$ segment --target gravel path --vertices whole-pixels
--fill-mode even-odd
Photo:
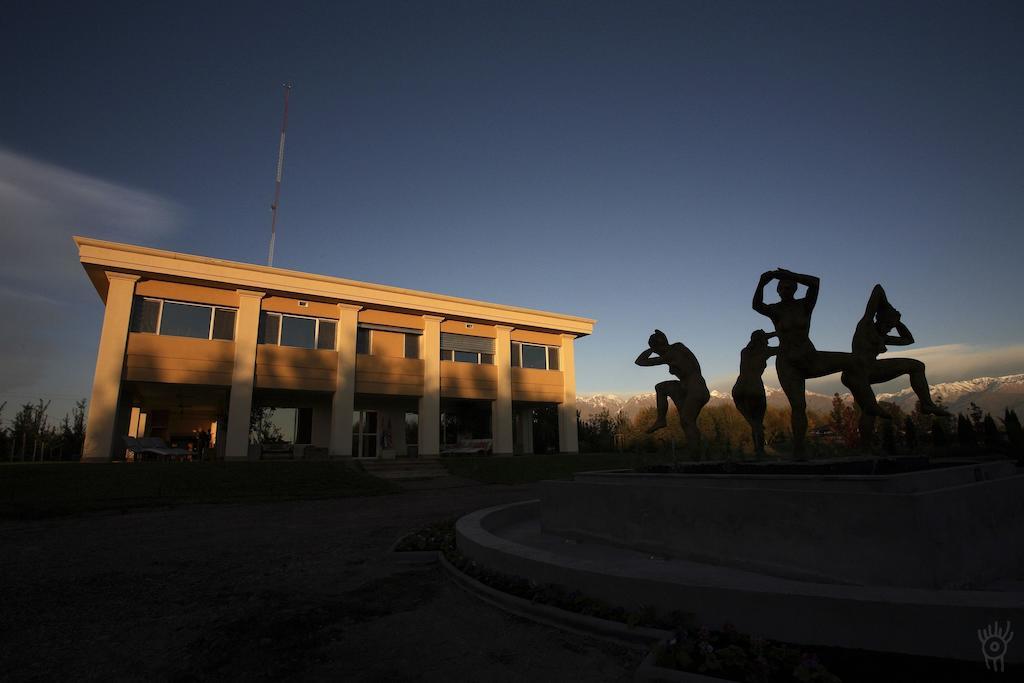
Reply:
[[[630,680],[640,658],[635,652],[512,617],[471,597],[445,579],[440,568],[402,565],[387,560],[387,549],[401,534],[416,527],[484,507],[536,497],[530,486],[461,485],[452,480],[411,486],[400,495],[243,505],[197,505],[89,515],[42,522],[0,522],[0,673],[5,680],[245,680],[464,681]]]

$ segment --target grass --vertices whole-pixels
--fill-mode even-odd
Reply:
[[[194,503],[254,502],[389,494],[401,490],[395,485],[337,462],[320,461],[316,462],[162,463],[20,463],[0,465],[0,519],[32,519],[99,511]]]
[[[671,454],[600,453],[562,454],[506,456],[452,457],[441,459],[444,465],[452,475],[468,478],[486,483],[517,484],[533,482],[548,479],[570,479],[575,472],[595,470],[635,468],[650,465],[670,463],[674,461]]]

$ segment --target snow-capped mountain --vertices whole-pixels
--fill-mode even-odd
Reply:
[[[954,413],[967,413],[971,401],[998,418],[1007,407],[1024,413],[1024,374],[999,377],[985,377],[931,385],[932,397],[940,396],[949,410]],[[615,394],[585,394],[577,396],[577,408],[584,421],[606,409],[613,416],[622,413],[631,419],[644,408],[655,406],[655,392],[645,392],[631,395]],[[878,400],[892,402],[908,413],[914,409],[916,397],[911,389],[907,388],[899,392],[877,394]],[[827,414],[831,409],[832,396],[807,391],[808,410]],[[780,388],[767,386],[766,396],[769,406],[785,407],[789,404],[784,393]],[[732,401],[730,393],[713,390],[710,406]],[[849,402],[851,396],[844,394],[843,398]]]
[[[972,401],[984,411],[998,418],[1007,408],[1015,410],[1019,413],[1024,409],[1024,373],[999,377],[984,377],[966,380],[930,385],[933,398],[939,396],[950,412],[967,414]],[[913,410],[917,399],[911,388],[907,388],[898,392],[877,395],[878,400],[892,402],[908,413]]]
[[[577,396],[577,409],[580,413],[581,419],[586,420],[606,409],[613,416],[623,414],[632,420],[642,409],[656,406],[656,395],[653,391],[629,395],[604,393],[596,394],[582,394]],[[813,392],[807,392],[808,408],[813,411],[826,412],[831,409],[831,397]],[[766,386],[766,397],[769,405],[781,407],[789,405],[784,393],[781,389]],[[731,393],[712,389],[709,406],[732,402]]]

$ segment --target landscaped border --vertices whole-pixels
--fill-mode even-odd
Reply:
[[[443,550],[397,550],[411,534],[407,534],[396,540],[388,552],[394,562],[414,564],[439,563],[449,578],[461,589],[480,600],[507,613],[555,628],[587,637],[592,637],[646,653],[635,672],[634,680],[643,683],[720,683],[731,680],[660,666],[658,661],[663,652],[674,643],[675,634],[668,630],[626,623],[583,614],[523,598],[494,588],[472,577],[448,560]]]

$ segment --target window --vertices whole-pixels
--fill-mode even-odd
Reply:
[[[521,367],[525,368],[542,369],[547,369],[547,356],[545,347],[523,344],[521,347]]]
[[[448,333],[441,333],[441,359],[462,362],[480,364],[493,364],[494,348],[494,339],[490,338]]]
[[[311,349],[315,348],[316,332],[316,320],[285,315],[281,318],[281,326],[280,345],[301,348]]]
[[[511,366],[534,369],[551,370],[559,370],[559,347],[538,345],[516,342],[511,342]]]
[[[478,364],[494,364],[494,359],[493,354],[482,353],[447,349],[442,349],[440,353],[441,360]]]
[[[371,330],[366,328],[357,328],[356,349],[357,354],[371,355]]]
[[[259,343],[266,344],[278,344],[280,331],[280,315],[261,312],[260,319],[258,337]]]
[[[263,311],[260,315],[258,338],[260,344],[288,346],[297,348],[334,350],[337,325],[335,321]]]
[[[460,351],[456,350],[454,353],[454,359],[456,362],[479,363],[479,353],[473,352]]]
[[[233,340],[234,336],[236,316],[236,311],[228,309],[217,308],[214,312],[214,319],[212,335],[212,339],[225,340]]]
[[[161,317],[160,334],[167,335],[209,339],[212,309],[210,307],[164,301]]]
[[[335,350],[336,338],[336,324],[334,321],[320,320],[318,325],[317,348],[325,350]]]
[[[133,302],[129,329],[132,332],[230,341],[234,339],[234,333],[236,313],[235,309],[137,296]]]
[[[131,316],[130,331],[135,332],[156,333],[158,328],[161,304],[160,300],[141,298],[143,297],[136,297],[133,303],[133,308]]]
[[[420,335],[416,334],[407,333],[404,335],[405,347],[405,358],[409,358],[416,359],[420,358]]]

